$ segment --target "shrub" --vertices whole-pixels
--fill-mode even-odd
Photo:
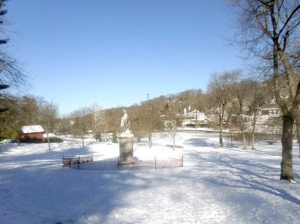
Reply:
[[[62,143],[63,141],[63,139],[56,137],[49,137],[50,143]],[[48,143],[48,138],[44,138],[44,143]]]

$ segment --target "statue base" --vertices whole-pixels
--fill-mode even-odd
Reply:
[[[123,135],[121,134],[119,138],[119,160],[118,165],[127,165],[134,164],[133,149],[133,135]]]

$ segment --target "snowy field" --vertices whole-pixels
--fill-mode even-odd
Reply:
[[[300,185],[279,181],[281,152],[279,143],[271,145],[263,142],[259,143],[256,150],[244,150],[238,147],[219,149],[216,134],[200,132],[180,132],[177,136],[177,144],[184,147],[173,150],[165,146],[171,142],[167,136],[155,135],[152,149],[148,148],[146,140],[134,145],[134,154],[137,159],[145,160],[179,158],[182,154],[184,159],[183,167],[156,169],[149,167],[145,169],[117,169],[116,164],[118,153],[118,144],[88,141],[85,149],[81,148],[81,142],[70,139],[58,144],[52,144],[52,149],[49,153],[47,144],[22,144],[4,143],[0,145],[0,224],[47,224],[144,223],[154,224],[165,223],[186,223],[199,224],[230,223],[253,224],[262,223],[267,224],[300,223]],[[95,164],[106,164],[103,169],[80,169],[61,167],[62,156],[87,155],[93,153]],[[298,158],[298,147],[295,143],[294,158],[294,174],[296,179],[300,181],[300,158]]]

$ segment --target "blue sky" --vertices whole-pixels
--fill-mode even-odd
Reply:
[[[6,34],[10,37],[9,50],[30,77],[30,88],[24,93],[43,97],[47,100],[57,103],[62,114],[66,114],[76,109],[96,103],[103,108],[107,108],[119,106],[128,106],[145,100],[148,92],[151,98],[195,88],[205,90],[211,74],[236,69],[242,69],[243,64],[238,55],[238,50],[228,44],[227,38],[232,37],[232,16],[230,11],[222,0],[207,1],[203,0],[91,0],[87,1],[79,0],[28,0],[24,1],[10,0],[7,5],[8,13],[6,17],[9,23]]]

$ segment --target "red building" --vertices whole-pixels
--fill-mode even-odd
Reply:
[[[20,130],[19,138],[20,142],[43,142],[44,138],[43,135],[45,132],[41,125],[32,125],[28,126],[22,126]]]

